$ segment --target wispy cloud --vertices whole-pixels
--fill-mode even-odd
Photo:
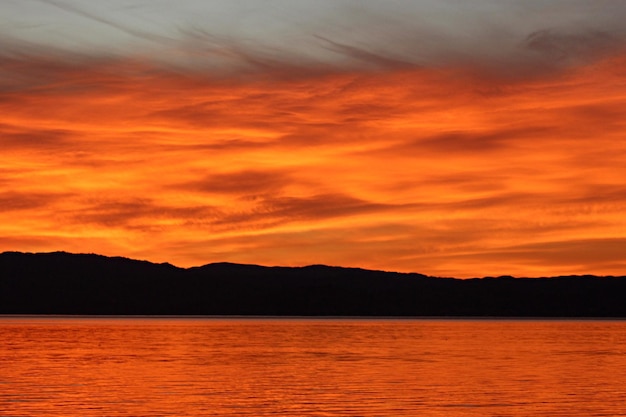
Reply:
[[[257,170],[245,170],[232,173],[224,173],[209,175],[197,181],[193,181],[187,184],[183,184],[182,187],[202,192],[213,193],[238,194],[247,197],[253,197],[281,191],[290,182],[289,173],[282,171],[276,172]]]
[[[623,6],[612,6],[612,13],[590,12],[584,2],[525,2],[513,6],[484,0],[471,10],[457,2],[349,2],[268,2],[267,7],[216,2],[213,6],[232,23],[239,7],[247,6],[243,23],[206,25],[187,13],[188,23],[159,32],[154,25],[136,26],[119,11],[128,1],[96,6],[65,0],[46,0],[47,10],[118,31],[144,45],[110,50],[38,44],[36,33],[4,39],[0,60],[0,146],[5,157],[0,163],[0,250],[76,250],[133,256],[188,265],[222,260],[276,264],[327,263],[458,276],[510,273],[529,275],[615,271],[625,263],[617,248],[624,238],[625,123],[624,32],[614,16],[623,15]],[[251,27],[249,21],[275,21],[277,15],[286,20],[276,27]],[[182,10],[196,10],[200,3],[182,1]],[[536,17],[525,23],[517,17],[523,10]],[[501,12],[502,23],[488,16]],[[308,11],[310,19],[293,10]],[[580,255],[586,246],[592,255]]]

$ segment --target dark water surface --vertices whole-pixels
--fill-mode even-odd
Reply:
[[[626,416],[626,321],[439,320],[257,319],[16,318],[0,317],[0,416],[412,416]]]

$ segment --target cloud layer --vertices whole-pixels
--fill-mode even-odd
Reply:
[[[254,2],[233,4],[184,1],[171,18],[163,18],[168,4],[154,1],[149,11],[130,1],[109,1],[107,7],[66,0],[8,3],[0,32],[26,24],[10,13],[30,8],[41,14],[36,29],[15,31],[3,42],[0,67],[0,250],[65,250],[131,256],[188,266],[218,261],[289,265],[321,263],[458,276],[514,274],[531,276],[573,273],[623,274],[626,258],[620,250],[626,238],[625,140],[626,86],[624,39],[616,16],[624,16],[624,7],[612,1],[591,10],[588,2],[521,2],[516,6],[490,1],[477,2],[471,10],[461,2],[315,2],[268,1],[260,10]],[[41,38],[46,27],[61,37],[63,23],[99,27],[74,44]],[[223,17],[222,25],[201,24],[200,11]],[[515,17],[521,11],[535,18],[525,22]],[[114,47],[103,46],[107,39],[122,42]],[[556,17],[547,26],[545,14]]]

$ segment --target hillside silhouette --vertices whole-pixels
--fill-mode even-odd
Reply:
[[[108,257],[92,254],[4,252],[0,256],[0,314],[141,315],[227,315],[310,316],[441,316],[512,317],[626,317],[626,277],[567,276],[546,278],[517,278],[507,277],[466,279],[438,278],[422,275],[316,265],[303,267],[267,267],[226,263],[218,263],[184,269],[168,264],[158,264],[118,257]]]

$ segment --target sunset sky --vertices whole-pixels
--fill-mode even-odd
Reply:
[[[183,267],[223,261],[288,266],[325,264],[461,277],[493,275],[626,274],[626,0],[587,0],[176,0],[1,0],[0,13],[0,250],[89,252],[172,263]]]

